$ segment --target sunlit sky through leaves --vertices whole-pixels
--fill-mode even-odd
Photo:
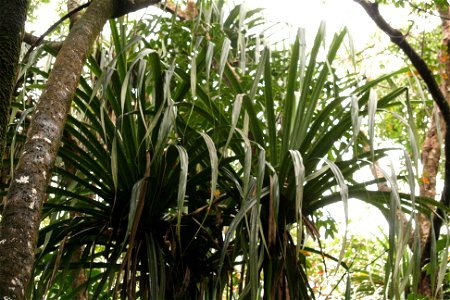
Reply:
[[[349,27],[352,34],[355,38],[355,43],[357,47],[363,46],[369,41],[370,37],[375,31],[375,27],[365,14],[363,10],[357,4],[350,0],[330,0],[326,1],[316,0],[280,0],[276,1],[266,0],[247,0],[245,2],[248,7],[262,7],[266,8],[264,12],[267,19],[271,22],[279,22],[289,24],[294,28],[299,27],[304,27],[312,36],[321,21],[326,21],[327,27],[329,32],[334,32],[339,30],[345,26]]]
[[[310,46],[319,25],[322,20],[326,22],[328,40],[330,40],[333,33],[347,26],[349,30],[356,52],[362,52],[364,58],[358,70],[369,78],[376,77],[404,66],[404,62],[401,56],[386,57],[384,50],[391,44],[389,38],[378,29],[360,5],[352,0],[247,0],[243,2],[250,8],[261,7],[265,8],[264,12],[269,24],[278,22],[288,24],[292,30],[279,33],[284,38],[288,38],[292,40],[298,27],[305,27]],[[387,230],[387,224],[383,216],[374,208],[358,200],[349,200],[349,214],[351,221],[350,232],[358,232],[358,234],[373,234],[378,236]],[[430,14],[422,16],[410,15],[410,10],[406,8],[398,8],[383,5],[379,7],[382,15],[393,27],[400,29],[409,28],[418,36],[424,32],[429,32],[440,23],[439,18]],[[329,212],[341,225],[341,233],[344,229],[344,210],[341,203],[326,207]],[[389,170],[391,161],[399,161],[394,157],[400,153],[391,153],[395,156],[385,160],[383,168]],[[367,170],[357,176],[369,177],[366,180],[371,180],[372,174]],[[398,163],[394,163],[397,173],[401,167]]]
[[[373,40],[373,36],[376,31],[376,27],[366,14],[362,8],[352,0],[240,0],[228,1],[231,8],[234,4],[243,3],[248,9],[257,8],[264,8],[263,13],[268,22],[267,26],[271,26],[275,23],[286,24],[291,30],[284,30],[277,33],[279,39],[290,35],[293,36],[297,28],[302,27],[306,29],[308,36],[312,39],[319,24],[322,20],[326,22],[329,35],[339,30],[345,26],[350,30],[356,49],[362,49]],[[27,24],[27,31],[33,31],[37,34],[41,34],[54,23],[59,19],[54,3],[48,4],[40,4],[39,8],[36,12],[37,22],[33,24]],[[401,28],[408,25],[408,10],[384,5],[379,7],[381,12],[392,26]],[[429,30],[439,23],[439,19],[432,16],[420,21],[419,27],[425,31]],[[151,8],[146,8],[134,14],[138,18],[147,12],[159,12]],[[386,44],[390,41],[386,36],[380,35],[382,42]],[[273,39],[277,39],[276,35]]]

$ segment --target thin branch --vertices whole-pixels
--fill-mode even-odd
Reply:
[[[57,52],[59,51],[62,46],[63,42],[61,41],[53,41],[41,40],[38,44],[42,44],[43,43],[50,47],[53,50]],[[26,32],[24,35],[23,40],[26,44],[30,45],[30,46],[38,43],[38,42],[37,41],[41,38],[30,33]]]
[[[411,1],[407,0],[409,1],[406,1],[411,7],[415,9],[431,16],[440,18],[441,19],[450,20],[447,16],[441,14],[437,14],[430,12],[425,9],[422,8],[415,4]]]
[[[378,4],[370,2],[366,0],[353,0],[360,4],[374,21],[380,29],[384,31],[390,38],[392,42],[396,44],[406,54],[425,82],[431,95],[441,111],[446,124],[450,124],[450,108],[435,79],[434,76],[424,60],[417,53],[406,40],[404,35],[398,30],[391,27],[380,14],[378,8]]]
[[[76,13],[89,6],[91,2],[88,2],[74,9],[65,15],[61,18],[55,23],[51,26],[36,40],[34,42],[30,47],[26,53],[22,61],[22,62],[26,62],[27,61],[29,56],[33,50],[43,42],[45,37],[54,30],[63,22],[67,19],[69,18]]]
[[[114,13],[111,18],[116,18],[138,10],[144,8],[148,7],[149,5],[153,5],[158,3],[162,1],[160,0],[113,0],[114,9]]]

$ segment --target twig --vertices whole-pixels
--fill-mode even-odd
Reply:
[[[417,9],[417,10],[427,14],[434,17],[438,17],[438,18],[446,20],[450,20],[450,18],[447,17],[441,14],[437,14],[430,12],[425,9],[422,8],[415,4],[411,1],[407,0],[409,1],[406,1],[412,8]]]
[[[69,18],[76,13],[89,6],[91,2],[88,2],[76,8],[69,12],[61,18],[55,23],[51,26],[36,40],[34,42],[30,47],[26,53],[22,61],[22,63],[26,62],[27,61],[29,56],[33,50],[43,42],[44,38],[56,28],[63,22],[67,19]]]
[[[34,35],[30,33],[27,32],[24,34],[23,41],[24,42],[29,45],[35,45],[35,43],[37,43],[40,38],[40,37]],[[62,46],[63,42],[61,41],[50,41],[42,40],[38,43],[44,43],[48,46],[53,50],[57,52],[59,51],[59,50]]]

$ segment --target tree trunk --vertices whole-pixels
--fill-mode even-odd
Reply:
[[[108,19],[112,17],[117,17],[157,2],[153,0],[94,0],[80,20],[75,24],[63,45],[57,57],[46,86],[35,109],[33,119],[30,125],[23,151],[15,172],[4,206],[3,214],[0,226],[0,299],[23,299],[29,281],[32,273],[36,243],[40,221],[41,210],[45,196],[46,189],[51,179],[52,171],[63,132],[64,124],[70,109],[73,96],[77,88],[81,72],[90,48]]]
[[[22,40],[28,5],[28,0],[0,0],[0,158],[3,157],[3,153],[6,141],[6,137],[7,127],[10,115],[10,107],[13,90],[16,82],[17,71]]]
[[[80,268],[75,268],[72,272],[72,282],[71,287],[75,290],[86,283],[86,274],[84,268],[78,267]],[[73,300],[88,300],[88,291],[86,287],[79,289],[79,291],[73,296]],[[77,263],[81,260],[84,248],[83,246],[79,246],[72,255],[71,259],[71,263]],[[67,5],[68,13],[81,6],[81,0],[68,0]],[[75,23],[79,21],[83,15],[81,11],[80,11],[70,16],[70,21],[69,28],[72,29]],[[76,167],[69,162],[63,159],[66,171],[70,173],[75,175],[77,170]],[[69,217],[73,218],[81,216],[81,214],[77,212],[71,212]],[[65,185],[69,187],[72,182],[72,179],[66,177]],[[70,142],[76,143],[71,136],[67,134],[67,138],[72,141]]]
[[[436,196],[436,178],[438,171],[441,152],[436,125],[436,121],[443,123],[441,114],[439,112],[439,120],[436,120],[433,116],[429,130],[422,149],[422,161],[423,167],[422,182],[420,186],[420,195],[432,198]],[[441,82],[441,90],[448,102],[450,87],[450,61],[449,57],[450,53],[450,20],[449,22],[450,13],[449,8],[437,4],[436,8],[441,17],[442,31],[442,40],[443,50],[441,51],[439,59],[441,64],[440,72]],[[431,279],[425,271],[421,273],[421,277],[418,292],[422,295],[429,297],[433,297],[433,290],[436,288],[431,286]],[[419,214],[420,234],[422,241],[427,241],[431,231],[431,226],[430,219],[422,214]],[[443,137],[445,134],[445,126],[440,126],[443,130]],[[422,262],[426,263],[426,257],[424,257]]]
[[[421,159],[423,168],[420,185],[420,196],[428,197],[434,199],[436,194],[436,178],[439,168],[441,152],[437,129],[436,125],[436,121],[434,117],[436,108],[434,108],[430,125],[422,147]],[[431,224],[429,216],[422,213],[417,213],[417,226],[419,231],[420,241],[420,245],[424,246],[427,242],[431,231]],[[422,271],[418,287],[418,293],[423,296],[432,297],[432,290],[430,276],[426,274],[426,271]]]

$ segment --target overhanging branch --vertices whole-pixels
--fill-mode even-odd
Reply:
[[[370,17],[371,17],[378,27],[390,37],[391,41],[397,45],[408,57],[426,84],[429,91],[440,110],[441,110],[445,124],[450,124],[450,108],[436,81],[434,76],[424,60],[412,47],[406,40],[406,37],[398,30],[391,27],[381,15],[378,8],[378,4],[365,0],[353,0],[362,6]]]
[[[114,18],[116,18],[124,15],[130,13],[157,3],[161,2],[161,0],[114,0],[114,12],[112,16]]]

